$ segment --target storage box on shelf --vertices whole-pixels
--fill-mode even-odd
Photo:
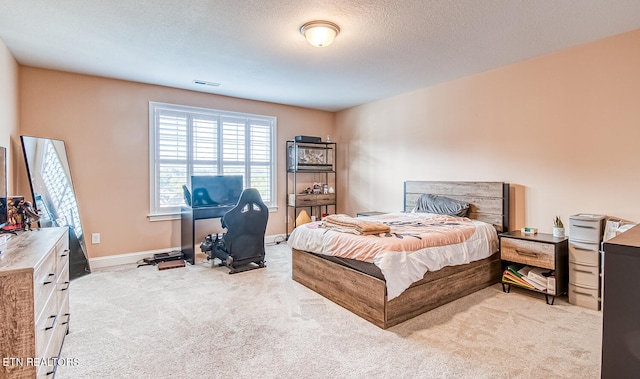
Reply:
[[[539,275],[543,272],[551,274],[552,279],[547,278],[547,287],[543,289],[540,285],[536,286],[534,284],[528,285],[524,283],[518,284],[518,279],[510,280],[508,271],[503,276],[503,291],[509,292],[512,285],[538,292],[544,293],[548,304],[553,304],[556,297],[567,292],[567,266],[568,242],[566,238],[543,233],[533,234],[526,234],[519,231],[500,234],[500,251],[503,264],[503,270],[509,271],[510,266],[515,264],[532,271],[532,275]]]
[[[604,230],[605,216],[594,214],[577,214],[570,217],[569,236],[569,291],[568,295],[570,303],[599,311],[601,305],[601,257],[600,246]]]
[[[291,206],[301,207],[323,205],[328,205],[336,203],[336,197],[335,193],[331,194],[289,194],[288,201],[288,205]]]

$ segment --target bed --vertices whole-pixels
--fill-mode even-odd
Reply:
[[[306,249],[298,244],[292,247],[292,278],[296,281],[376,325],[384,329],[391,327],[444,304],[499,282],[501,273],[500,256],[497,248],[487,257],[467,263],[444,267],[436,271],[428,271],[418,280],[412,283],[398,295],[389,296],[386,280],[379,267],[372,263],[315,253],[307,250],[318,250],[313,248]],[[404,184],[404,212],[411,212],[423,194],[435,194],[470,203],[467,218],[489,224],[499,233],[507,231],[509,222],[509,184],[500,182],[456,182],[408,181]]]

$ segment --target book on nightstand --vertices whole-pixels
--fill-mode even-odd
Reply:
[[[535,268],[528,266],[524,266],[517,272],[522,275],[523,280],[527,281],[529,283],[536,289],[540,291],[546,292],[548,289],[546,278],[544,281],[538,280],[538,278],[530,275],[531,271],[535,269]]]
[[[528,272],[527,277],[533,281],[540,284],[545,286],[545,288],[548,287],[548,280],[547,278],[551,275],[551,271],[547,269],[538,267],[534,267]]]
[[[519,277],[508,270],[505,270],[501,279],[505,282],[509,284],[513,284],[526,288],[530,289],[534,289],[535,287],[523,279],[524,278]]]

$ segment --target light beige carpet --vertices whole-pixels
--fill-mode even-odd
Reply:
[[[155,267],[122,266],[100,270],[72,282],[70,289],[71,324],[61,355],[78,364],[58,367],[56,379],[81,378],[377,378],[599,378],[602,313],[567,304],[566,298],[558,298],[554,306],[546,305],[543,296],[522,291],[505,294],[497,284],[386,330],[382,330],[291,280],[290,249],[282,244],[267,248],[267,268],[231,275],[225,267],[212,268],[206,263],[160,271]]]

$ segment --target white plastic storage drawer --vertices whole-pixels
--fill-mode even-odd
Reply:
[[[570,264],[569,271],[569,283],[579,285],[583,285],[598,288],[600,280],[599,271],[599,266],[592,266],[576,264]]]
[[[575,215],[570,217],[570,224],[569,237],[571,241],[575,241],[596,243],[600,242],[603,232],[602,223],[603,225],[604,216],[600,215],[586,215]]]
[[[593,243],[569,242],[569,262],[574,263],[595,266],[599,266],[600,257],[600,253],[598,249],[599,245],[600,244]]]
[[[568,292],[569,302],[576,305],[595,310],[600,310],[600,304],[598,296],[598,288],[594,288],[587,286],[577,285],[573,284],[569,284],[569,290]]]

